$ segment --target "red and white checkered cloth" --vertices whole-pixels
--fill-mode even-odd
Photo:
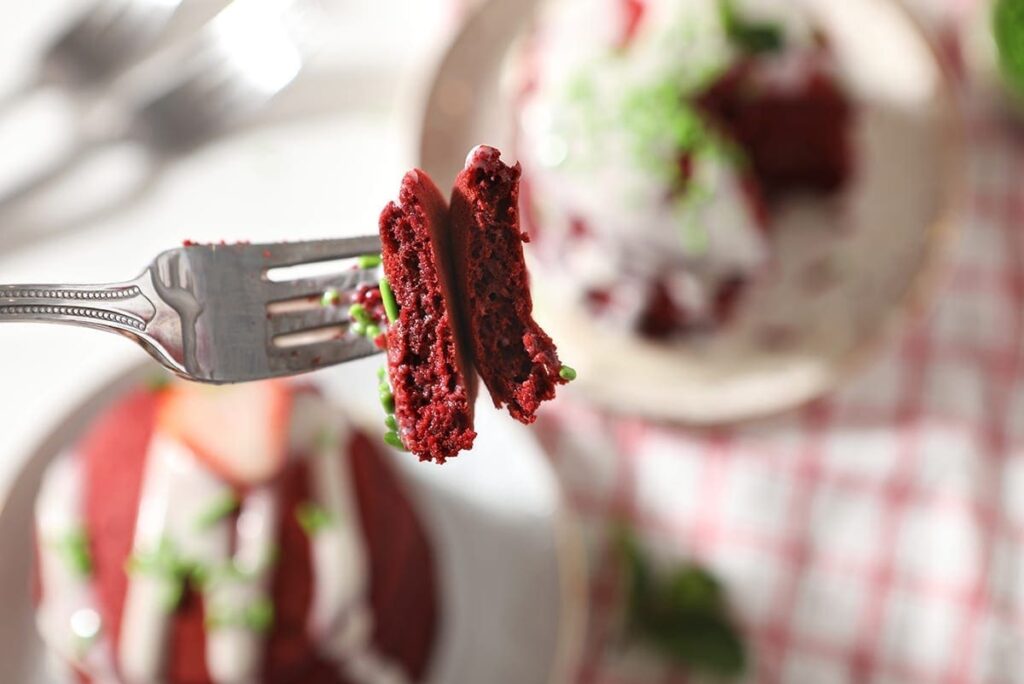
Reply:
[[[698,560],[724,580],[753,658],[747,681],[790,684],[875,683],[993,684],[1024,682],[1024,241],[1024,132],[1011,130],[977,100],[964,95],[970,139],[969,204],[949,277],[930,316],[913,324],[868,367],[836,394],[792,414],[745,427],[698,431],[605,417],[588,408],[560,403],[539,426],[539,433],[588,529],[592,564],[592,618],[578,681],[608,684],[686,681],[685,674],[635,648],[622,649],[614,622],[621,597],[609,532],[619,519],[631,520],[653,554]]]

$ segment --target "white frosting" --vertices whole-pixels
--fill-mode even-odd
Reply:
[[[562,289],[578,300],[587,292],[615,287],[617,317],[626,325],[640,312],[629,304],[646,299],[643,289],[669,272],[669,295],[695,318],[710,314],[713,294],[724,280],[758,271],[767,264],[770,251],[734,164],[713,154],[694,159],[690,184],[713,190],[701,201],[680,202],[675,178],[663,168],[677,163],[678,150],[669,130],[660,141],[646,132],[642,155],[635,127],[624,123],[638,101],[651,102],[650,88],[677,83],[681,92],[705,82],[706,74],[723,72],[737,57],[721,25],[718,0],[647,0],[644,18],[626,52],[620,50],[626,23],[623,0],[562,0],[550,4],[531,43],[527,63],[532,88],[521,101],[518,151],[530,185],[534,212],[539,222],[538,254]],[[789,1],[746,3],[748,16],[768,15],[785,25],[789,40],[805,40],[810,31],[802,14]],[[773,83],[783,87],[800,75],[798,64],[786,53],[768,60]],[[573,239],[574,223],[586,225],[588,238]]]
[[[270,600],[270,584],[275,567],[273,560],[282,517],[295,512],[282,510],[279,493],[273,484],[252,489],[240,500],[239,515],[210,520],[210,510],[235,493],[229,485],[209,470],[185,445],[156,433],[149,447],[133,544],[134,558],[152,558],[162,549],[172,549],[174,556],[213,571],[212,579],[204,584],[203,599],[207,617],[244,615],[247,608]],[[331,523],[312,534],[311,545],[313,596],[308,623],[311,637],[351,680],[367,684],[400,684],[407,681],[400,668],[371,649],[372,616],[366,603],[369,578],[350,469],[345,458],[352,434],[332,408],[316,395],[300,393],[295,396],[289,450],[309,459],[310,500],[326,512]],[[77,459],[64,457],[49,470],[35,508],[39,533],[43,597],[38,616],[40,631],[60,661],[80,664],[100,684],[120,684],[113,667],[110,645],[100,635],[84,648],[72,629],[91,630],[98,615],[89,577],[80,574],[60,555],[58,542],[82,528],[84,519],[81,508],[82,479]],[[167,606],[176,584],[158,573],[135,569],[130,575],[122,621],[119,668],[125,684],[158,684],[164,681],[172,613]],[[228,619],[206,629],[207,670],[216,684],[249,684],[258,678],[265,634],[236,619]],[[217,570],[232,567],[235,572],[217,574]]]
[[[349,468],[345,467],[337,452],[350,443],[353,435],[349,427],[332,415],[326,403],[310,398],[298,397],[294,413],[320,426],[319,430],[307,431],[299,421],[293,422],[292,450],[311,454],[310,483],[315,500],[335,523],[317,532],[311,541],[313,576],[333,578],[329,582],[315,581],[310,618],[309,632],[324,644],[323,653],[338,663],[341,671],[352,681],[367,684],[404,684],[407,680],[402,669],[371,648],[372,615],[365,601],[369,583],[368,562],[360,535],[354,485]]]
[[[271,561],[274,552],[281,514],[279,498],[273,489],[263,487],[247,495],[240,509],[237,526],[237,544],[233,560],[235,567],[246,574],[246,579],[212,583],[203,593],[207,615],[212,610],[238,611],[240,607],[251,606],[270,599],[270,582],[274,565]],[[240,684],[253,681],[259,673],[264,635],[244,625],[233,624],[210,629],[207,633],[207,666],[213,681],[223,684]],[[227,561],[226,553],[218,562]]]
[[[174,553],[209,567],[221,567],[229,561],[230,531],[226,523],[222,521],[200,530],[198,523],[212,504],[232,495],[231,488],[203,466],[185,446],[156,434],[150,446],[143,481],[140,507],[137,519],[132,555],[138,558],[157,555],[163,544],[169,544]],[[167,604],[169,594],[173,593],[176,580],[148,572],[131,572],[126,596],[119,652],[121,671],[131,684],[146,684],[159,681],[166,666],[167,644],[172,613]]]
[[[71,675],[66,663],[74,663],[90,671],[96,684],[117,684],[112,665],[111,651],[99,613],[98,606],[89,578],[69,563],[61,548],[73,536],[83,533],[82,475],[79,461],[71,454],[65,454],[56,460],[46,473],[35,506],[40,581],[44,589],[36,615],[38,629],[56,656],[53,661],[53,669],[64,670],[61,675]]]
[[[311,454],[310,473],[310,488],[316,503],[324,509],[334,523],[318,532],[311,540],[314,576],[333,578],[328,582],[315,582],[310,617],[310,633],[319,639],[337,629],[345,612],[366,593],[368,583],[367,564],[357,521],[358,511],[355,505],[355,490],[350,471],[338,456],[339,447],[349,444],[352,437],[348,427],[330,415],[324,402],[310,398],[301,397],[296,400],[295,412],[306,420],[316,419],[321,431],[293,431],[292,447],[297,451]]]

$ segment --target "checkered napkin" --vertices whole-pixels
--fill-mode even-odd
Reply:
[[[946,684],[1024,682],[1024,275],[1024,134],[1004,124],[979,99],[964,95],[970,142],[968,205],[950,272],[929,318],[912,324],[869,366],[833,396],[785,416],[740,428],[696,431],[604,416],[585,406],[553,405],[537,430],[587,528],[591,561],[592,617],[577,681],[626,684],[687,681],[682,672],[618,638],[623,586],[612,531],[619,520],[629,520],[651,554],[699,561],[723,580],[752,657],[746,681],[819,684],[872,682]]]

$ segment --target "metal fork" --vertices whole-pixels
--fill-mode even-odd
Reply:
[[[320,304],[323,293],[337,291],[343,302],[362,285],[377,285],[380,269],[354,267],[336,274],[278,282],[270,280],[269,270],[353,258],[381,251],[378,236],[345,239],[256,245],[249,244],[181,247],[162,253],[135,280],[107,285],[0,285],[0,322],[35,322],[72,324],[117,333],[132,339],[169,370],[185,378],[206,383],[236,383],[299,374],[381,352],[373,341],[353,330],[347,307]]]
[[[82,115],[80,135],[55,163],[18,183],[0,197],[0,209],[8,209],[32,197],[85,162],[98,150],[123,142],[138,143],[153,154],[165,156],[187,152],[234,127],[243,125],[295,80],[314,48],[319,6],[311,0],[235,0],[185,43],[172,46],[124,76],[108,96],[98,100]]]
[[[183,0],[100,0],[72,19],[44,50],[39,59],[39,67],[17,90],[5,96],[1,106],[11,105],[36,90],[53,86],[76,92],[86,92],[108,82],[145,55],[169,25]]]
[[[314,0],[235,0],[191,40],[162,54],[133,78],[120,93],[132,116],[127,129],[101,131],[96,137],[102,142],[115,142],[125,137],[147,145],[158,152],[171,153],[184,151],[248,120],[295,80],[316,46],[314,39],[320,12]]]

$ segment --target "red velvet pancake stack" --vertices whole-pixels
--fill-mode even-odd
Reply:
[[[473,407],[478,371],[497,407],[506,406],[511,416],[524,423],[533,423],[540,403],[555,397],[555,387],[573,378],[573,372],[560,364],[554,343],[532,318],[532,303],[522,245],[527,235],[521,230],[518,205],[520,169],[502,163],[499,150],[481,145],[472,152],[454,186],[450,210],[434,183],[420,169],[409,173],[403,181],[399,204],[391,203],[382,214],[380,224],[384,270],[400,311],[387,332],[389,375],[393,387],[399,436],[406,447],[422,459],[442,462],[473,445]]]

